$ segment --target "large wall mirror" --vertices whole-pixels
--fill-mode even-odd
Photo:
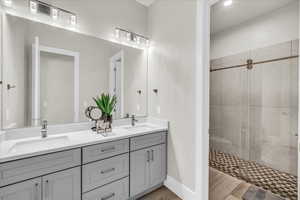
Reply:
[[[88,121],[84,113],[85,109],[91,105],[95,105],[92,98],[103,93],[107,93],[117,96],[117,105],[114,114],[114,119],[120,119],[132,114],[143,116],[147,116],[147,71],[148,56],[147,51],[124,46],[94,37],[81,34],[6,14],[3,17],[3,63],[2,68],[3,76],[2,99],[2,128],[7,129],[28,127],[40,125],[41,120],[46,120],[51,124],[61,124],[83,122]]]

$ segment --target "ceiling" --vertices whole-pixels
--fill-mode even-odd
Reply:
[[[235,26],[249,20],[265,14],[272,11],[280,8],[288,4],[298,0],[233,0],[233,4],[228,7],[223,6],[224,0],[222,0],[216,4],[212,7],[211,16],[212,23],[211,24],[211,30],[212,34],[219,32],[233,26]]]
[[[153,2],[154,3],[155,0],[136,0],[137,2],[142,4],[146,6],[150,6]]]

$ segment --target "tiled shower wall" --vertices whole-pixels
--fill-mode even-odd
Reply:
[[[292,58],[290,59],[254,65],[253,69],[249,70],[245,67],[210,72],[210,148],[232,154],[248,160],[252,160],[279,170],[297,175],[297,154],[298,106],[298,58]],[[212,69],[227,67],[241,64],[245,64],[248,59],[252,59],[255,62],[291,56],[298,55],[298,45],[299,41],[295,40],[260,49],[256,49],[251,51],[212,60],[211,65]]]

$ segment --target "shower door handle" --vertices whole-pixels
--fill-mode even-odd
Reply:
[[[298,132],[297,134],[296,132],[294,136],[298,137]]]

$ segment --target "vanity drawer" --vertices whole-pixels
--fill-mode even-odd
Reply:
[[[125,154],[108,159],[88,164],[83,166],[82,171],[82,184],[83,192],[86,192],[109,183],[125,177],[129,175],[129,153]]]
[[[96,200],[94,199],[101,200],[127,200],[129,197],[129,181],[128,177],[126,178],[125,178],[107,185],[84,194],[82,200]]]
[[[79,166],[81,162],[81,149],[72,150],[61,152],[55,153],[39,156],[34,157],[0,164],[0,187],[17,182],[40,176],[51,173],[57,171],[62,170],[76,166]]]
[[[100,160],[114,156],[125,153],[129,152],[129,141],[130,140],[127,139],[123,140],[112,142],[105,143],[91,146],[85,147],[83,149],[83,163],[86,163],[94,161]]]
[[[135,137],[130,139],[130,147],[131,151],[135,151],[140,149],[145,148],[159,144],[162,144],[166,142],[166,132],[158,132],[160,133],[155,133],[142,136]]]

